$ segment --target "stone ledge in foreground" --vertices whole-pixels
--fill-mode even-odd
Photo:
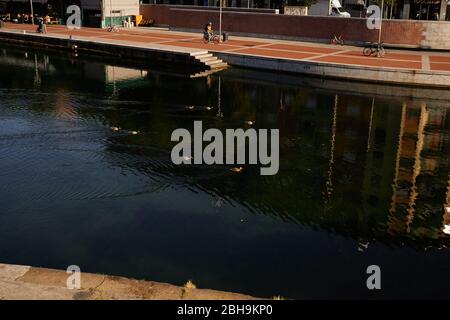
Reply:
[[[77,290],[69,290],[66,286],[66,282],[69,275],[65,271],[16,265],[0,264],[0,300],[76,300],[158,300],[253,300],[257,298],[246,295],[213,290],[174,286],[170,284],[130,279],[122,277],[87,273],[81,273],[81,288]]]

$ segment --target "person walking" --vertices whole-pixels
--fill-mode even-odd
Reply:
[[[47,24],[49,23],[49,19],[48,15],[46,16],[42,19],[43,21],[43,33],[46,34],[47,34]]]

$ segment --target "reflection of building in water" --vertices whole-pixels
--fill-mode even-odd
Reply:
[[[147,72],[142,70],[119,67],[106,65],[105,68],[106,82],[124,81],[131,80],[141,79],[147,75]]]
[[[14,65],[27,68],[32,68],[40,71],[51,72],[55,72],[56,68],[49,61],[49,57],[46,55],[39,56],[34,53],[26,53],[23,55],[17,56],[13,56],[9,54],[10,52],[4,49],[3,49],[0,55],[0,65],[5,65],[9,66]]]
[[[93,79],[106,84],[106,90],[112,95],[116,95],[121,88],[129,87],[133,87],[136,83],[143,79],[147,76],[147,71],[141,70],[102,64],[103,63],[97,63],[85,62],[84,65],[84,71],[88,78]]]
[[[445,190],[446,180],[439,181],[439,175],[447,166],[448,160],[445,156],[445,146],[448,139],[445,134],[445,123],[448,111],[444,108],[429,108],[425,104],[417,105],[404,103],[402,108],[393,184],[393,191],[388,226],[389,232],[394,233],[412,232],[416,234],[426,234],[432,237],[439,236],[436,232],[440,228],[429,228],[442,223],[442,217],[436,217],[435,213],[440,212],[441,208],[432,206],[430,199],[435,199],[438,195],[434,191]],[[433,183],[426,183],[434,176]],[[428,126],[435,129],[427,132]],[[447,200],[443,199],[442,203]]]
[[[442,236],[443,225],[450,224],[450,214],[442,215],[442,205],[449,202],[448,169],[449,159],[448,132],[449,120],[447,108],[438,106],[428,106],[422,103],[404,102],[400,108],[396,105],[386,106],[384,101],[369,101],[363,97],[359,100],[354,97],[339,96],[335,101],[335,108],[329,112],[333,120],[329,131],[331,143],[330,160],[324,193],[332,200],[324,199],[327,206],[335,207],[332,211],[335,216],[340,208],[345,208],[346,204],[340,202],[352,198],[356,207],[359,202],[364,210],[357,213],[358,230],[362,231],[369,227],[369,220],[377,219],[379,223],[387,220],[387,230],[392,234],[401,234],[410,233],[431,238]]]
[[[394,123],[399,118],[394,108],[388,111],[382,105],[376,106],[374,101],[363,98],[356,98],[352,96],[340,96],[336,108],[333,112],[333,126],[330,133],[334,151],[330,157],[334,159],[334,178],[331,183],[335,186],[335,192],[341,196],[347,196],[355,193],[355,188],[364,187],[366,200],[370,201],[371,195],[376,193],[380,198],[380,188],[384,181],[379,181],[389,175],[392,158],[391,146],[387,143],[385,148],[380,151],[380,146],[385,142],[392,140]],[[379,146],[375,149],[369,147],[373,145]],[[378,168],[379,172],[374,172],[374,167]]]
[[[445,213],[444,211],[443,233],[444,231],[446,234],[450,234],[450,173],[448,179],[448,184],[447,189],[446,198],[444,206]]]
[[[393,192],[390,213],[391,211],[391,220],[389,224],[389,230],[392,232],[399,232],[410,231],[409,227],[414,217],[415,206],[415,202],[417,198],[417,177],[420,173],[421,167],[421,160],[420,158],[423,147],[424,133],[424,129],[428,116],[428,111],[423,104],[418,112],[418,108],[409,107],[405,102],[402,107],[402,113],[400,125],[400,130],[396,160],[395,175],[393,182]],[[399,214],[395,214],[401,207],[406,209],[407,214],[404,218]]]
[[[78,115],[76,108],[73,104],[70,93],[63,89],[56,91],[55,111],[54,109],[53,113],[57,118],[64,119],[75,119]]]
[[[84,63],[84,72],[92,79],[107,83],[121,82],[133,80],[141,79],[146,76],[147,72],[142,70],[137,69],[133,69],[121,67],[116,66],[106,65],[102,63]]]

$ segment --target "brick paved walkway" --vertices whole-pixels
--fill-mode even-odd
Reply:
[[[362,55],[362,48],[350,46],[337,46],[322,44],[255,38],[232,37],[229,41],[219,44],[203,44],[202,34],[187,33],[145,28],[123,29],[116,33],[110,33],[103,29],[91,28],[84,28],[77,30],[70,30],[63,26],[48,26],[48,35],[70,35],[77,37],[111,41],[118,40],[136,44],[136,45],[149,44],[196,49],[205,49],[211,52],[223,52],[235,54],[317,62],[337,64],[396,69],[442,72],[450,72],[450,53],[430,52],[424,51],[388,50],[385,58],[367,57]],[[27,30],[27,32],[34,32],[35,27],[30,25],[14,24],[6,24],[6,29],[15,30]]]

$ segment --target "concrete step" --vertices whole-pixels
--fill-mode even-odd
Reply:
[[[213,56],[209,57],[201,58],[199,59],[200,61],[205,63],[209,61],[213,61],[217,59],[217,57],[214,57]]]
[[[223,63],[223,60],[215,58],[217,59],[213,60],[212,60],[205,62],[206,65],[211,66],[217,64]]]
[[[228,67],[228,64],[225,62],[220,62],[222,63],[214,64],[209,66],[210,68],[215,70],[220,69],[224,69]]]
[[[204,55],[208,55],[210,53],[207,51],[197,51],[199,52],[191,53],[190,54],[191,56],[196,57]]]
[[[216,57],[212,54],[208,52],[198,52],[194,54],[191,54],[195,59],[201,63],[206,67],[208,71],[212,70],[217,71],[224,68],[228,67],[228,64],[221,59],[220,59]],[[193,78],[209,75],[206,73],[202,72],[191,75],[190,77]]]
[[[195,58],[200,59],[212,57],[214,56],[210,53],[206,53],[208,54],[195,55]]]

